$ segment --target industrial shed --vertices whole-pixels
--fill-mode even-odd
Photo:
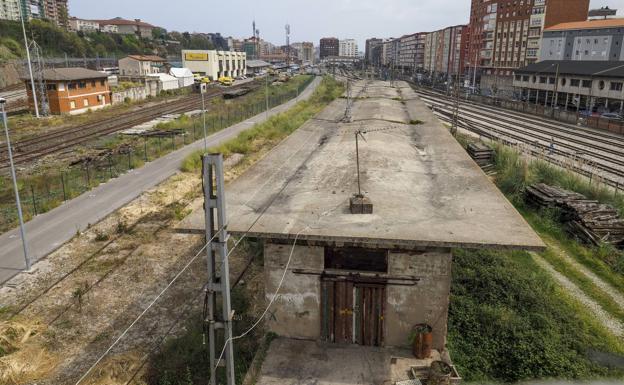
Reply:
[[[353,88],[352,122],[343,122],[347,101],[339,98],[314,119],[310,120],[248,171],[230,184],[226,190],[229,232],[236,236],[245,235],[263,241],[266,300],[270,301],[278,288],[285,268],[286,275],[266,322],[271,331],[288,338],[385,347],[408,346],[409,335],[416,324],[426,323],[433,328],[433,348],[440,352],[445,351],[453,248],[476,248],[540,250],[545,246],[524,220],[406,83],[358,82]],[[372,204],[372,213],[362,214],[351,202],[358,189],[355,140],[357,131],[364,131],[359,150],[362,195]],[[200,209],[182,223],[185,232],[204,233],[204,212]]]
[[[173,76],[163,73],[159,73],[145,76],[148,78],[153,78],[158,79],[159,83],[159,90],[164,91],[178,89],[179,87],[179,82],[177,78]]]

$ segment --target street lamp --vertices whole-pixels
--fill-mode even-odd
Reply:
[[[8,128],[8,121],[5,109],[6,99],[0,97],[0,107],[6,138],[11,173],[16,200],[16,206],[17,206],[20,229],[23,246],[24,256],[27,270],[30,270],[31,264],[29,257],[27,242],[25,232],[23,217],[19,192],[13,159]]]

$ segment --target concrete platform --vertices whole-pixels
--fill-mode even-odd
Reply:
[[[272,342],[263,364],[256,385],[352,385],[390,385],[396,382],[409,379],[408,372],[411,366],[430,365],[433,359],[439,359],[439,353],[435,352],[429,360],[417,360],[407,350],[366,347],[354,345],[343,345],[279,338]]]
[[[401,94],[403,102],[391,98],[354,100],[353,123],[338,122],[344,114],[346,99],[336,100],[318,116],[304,125],[258,163],[226,188],[230,232],[237,234],[247,233],[253,237],[292,240],[300,233],[298,240],[375,247],[395,248],[404,250],[432,247],[492,248],[540,250],[545,246],[520,215],[406,83],[396,82],[395,94]],[[373,215],[352,215],[349,210],[349,200],[357,190],[355,135],[356,130],[370,131],[360,143],[361,184],[363,193],[372,200],[374,207]],[[182,231],[204,233],[203,211],[198,210],[180,224]],[[375,82],[366,90],[392,89],[389,82]],[[424,122],[417,125],[407,124],[416,120]],[[365,87],[364,80],[355,87]]]

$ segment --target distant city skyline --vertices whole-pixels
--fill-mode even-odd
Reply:
[[[266,0],[261,3],[242,0],[232,0],[215,4],[193,0],[179,0],[174,3],[176,10],[170,10],[171,2],[160,0],[109,0],[106,7],[94,7],[90,0],[69,0],[70,16],[91,19],[107,19],[119,16],[128,19],[139,19],[170,30],[196,32],[219,32],[226,37],[247,38],[252,35],[252,22],[254,18],[262,38],[278,45],[286,44],[284,27],[287,23],[291,25],[291,42],[312,41],[316,47],[321,37],[351,38],[356,39],[361,51],[367,38],[374,37],[384,38],[397,37],[410,33],[431,31],[453,25],[469,23],[470,0],[388,0],[381,2],[377,0],[316,0],[313,5],[303,5],[299,2],[283,0]],[[619,9],[618,16],[624,15],[624,0],[591,0],[591,8],[606,6]]]

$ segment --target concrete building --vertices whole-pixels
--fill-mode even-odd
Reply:
[[[68,22],[69,24],[69,30],[76,32],[80,31],[89,33],[92,32],[96,32],[100,30],[100,25],[98,21],[94,20],[80,19],[75,17],[71,17]]]
[[[337,56],[346,57],[357,57],[358,55],[358,45],[356,40],[354,39],[344,39],[339,41],[339,55]]]
[[[266,73],[271,66],[271,64],[262,60],[247,60],[247,64],[246,75],[251,75],[255,76],[264,73]]]
[[[320,59],[322,60],[328,57],[335,56],[339,56],[339,39],[331,37],[329,38],[324,38],[320,39]]]
[[[409,35],[405,35],[400,38],[399,56],[397,66],[403,70],[407,70],[411,72],[415,70],[422,70],[424,67],[424,58],[426,38],[427,33],[417,33]]]
[[[547,28],[543,35],[540,53],[540,61],[553,60],[596,61],[624,61],[624,18],[614,18],[610,19],[601,19],[579,22],[563,23]]]
[[[270,153],[226,187],[228,231],[235,236],[245,235],[263,243],[266,303],[273,302],[265,324],[269,331],[293,341],[306,340],[389,348],[409,346],[409,335],[418,323],[432,326],[434,349],[450,360],[446,347],[448,310],[451,285],[453,248],[477,248],[542,250],[545,245],[406,82],[396,82],[394,87],[388,82],[354,82],[352,92],[360,97],[352,101],[353,123],[342,123],[347,101],[338,98],[314,119],[307,122]],[[361,205],[353,200],[358,191],[355,132],[361,129],[361,122],[366,122],[366,142],[360,140],[359,157],[362,191],[372,206],[369,214],[360,214]],[[204,211],[199,209],[181,224],[182,231],[205,234]],[[375,366],[386,367],[390,362],[375,362]],[[416,126],[409,123],[417,119],[423,123]]]
[[[592,113],[615,112],[624,115],[624,63],[611,61],[582,61],[566,60],[564,61],[542,61],[516,70],[513,84],[523,99],[531,103],[547,106],[557,106],[561,109],[576,111],[584,110]]]
[[[131,55],[119,60],[119,74],[122,76],[140,77],[164,72],[164,65],[167,61],[159,56],[151,55]]]
[[[69,28],[69,21],[68,0],[40,0],[41,7],[43,10],[43,16],[44,18],[53,22],[58,26],[65,29]]]
[[[302,42],[300,43],[294,43],[291,45],[297,52],[297,59],[303,64],[313,64],[315,60],[314,59],[314,46],[312,42]]]
[[[494,1],[472,0],[470,23],[470,40],[468,56],[472,67],[467,70],[473,78],[476,71],[481,78],[481,88],[512,89],[512,76],[513,70],[538,60],[542,33],[545,29],[560,23],[587,20],[590,0],[538,0],[516,1]]]
[[[18,21],[20,17],[20,0],[0,0],[0,20],[9,20]]]
[[[365,50],[364,57],[365,62],[369,65],[379,65],[381,60],[380,56],[380,52],[377,48],[383,44],[383,39],[375,38],[371,38],[366,40]]]
[[[245,52],[220,51],[210,50],[182,50],[183,67],[188,68],[194,73],[198,73],[207,76],[213,81],[225,76],[236,78],[245,75],[247,68],[247,57]]]
[[[45,82],[47,100],[51,114],[78,114],[102,108],[111,104],[111,92],[108,83],[108,75],[104,73],[82,68],[58,68],[54,69],[46,69],[43,74],[43,78]],[[34,110],[34,104],[30,84],[30,80],[26,78],[25,81],[30,105]]]
[[[464,25],[458,25],[445,28],[441,30],[429,33],[425,38],[424,61],[423,67],[425,71],[436,76],[441,76],[448,77],[452,76],[463,75],[466,56],[467,52],[468,32],[468,26]]]
[[[127,20],[117,16],[116,18],[108,20],[98,20],[101,32],[108,32],[129,35],[135,35],[141,38],[152,39],[152,30],[156,27],[148,23],[142,21],[141,19]]]

